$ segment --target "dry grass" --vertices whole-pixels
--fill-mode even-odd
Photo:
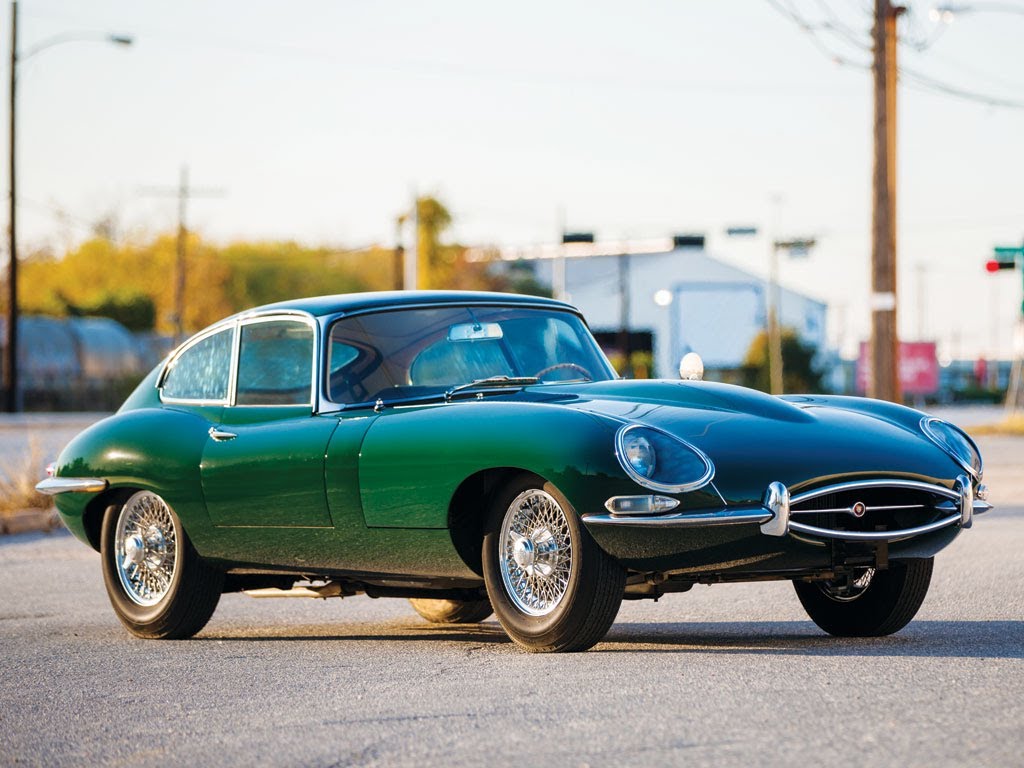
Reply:
[[[972,436],[997,435],[1024,436],[1024,415],[1015,415],[1005,419],[998,423],[973,427],[968,430]]]
[[[35,490],[35,484],[45,476],[45,463],[37,441],[30,437],[27,453],[19,460],[0,468],[0,517],[6,517],[27,509],[49,509],[52,505],[51,499]]]

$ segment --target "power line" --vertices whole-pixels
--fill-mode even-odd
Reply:
[[[871,46],[848,36],[854,34],[852,30],[840,21],[825,0],[816,0],[826,10],[833,21],[823,24],[812,22],[791,4],[784,4],[779,0],[765,0],[769,5],[807,34],[813,45],[824,55],[837,64],[867,70],[869,65],[848,58],[836,52],[819,37],[818,32],[824,30],[840,33],[842,37],[859,48],[870,51]],[[992,107],[1024,110],[1024,100],[996,96],[946,82],[908,67],[900,66],[898,70],[899,79],[906,85],[915,90],[939,94]],[[908,42],[912,49],[920,53],[928,47]]]

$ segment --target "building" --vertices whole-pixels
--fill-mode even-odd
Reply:
[[[765,279],[719,260],[705,250],[702,236],[638,242],[576,242],[527,248],[506,248],[498,250],[502,264],[532,265],[538,281],[556,286],[563,266],[566,298],[581,309],[595,332],[616,331],[624,325],[634,331],[652,332],[655,376],[674,377],[681,356],[690,350],[700,353],[709,372],[734,370],[740,366],[754,337],[766,327],[767,287]],[[795,329],[801,339],[825,353],[827,304],[789,289],[780,288],[781,325]]]

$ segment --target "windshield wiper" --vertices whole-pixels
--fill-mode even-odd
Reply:
[[[521,387],[539,383],[538,377],[511,377],[504,375],[475,380],[471,382],[458,385],[445,392],[445,401],[450,401],[452,396],[461,391],[476,389],[512,387]]]

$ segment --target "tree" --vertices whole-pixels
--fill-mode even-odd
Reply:
[[[781,349],[783,361],[783,384],[785,393],[807,393],[820,392],[822,388],[822,373],[814,366],[815,348],[802,342],[793,328],[784,328],[781,332]],[[768,359],[768,337],[766,331],[761,331],[752,341],[741,367],[741,380],[743,385],[767,392],[770,391]]]

